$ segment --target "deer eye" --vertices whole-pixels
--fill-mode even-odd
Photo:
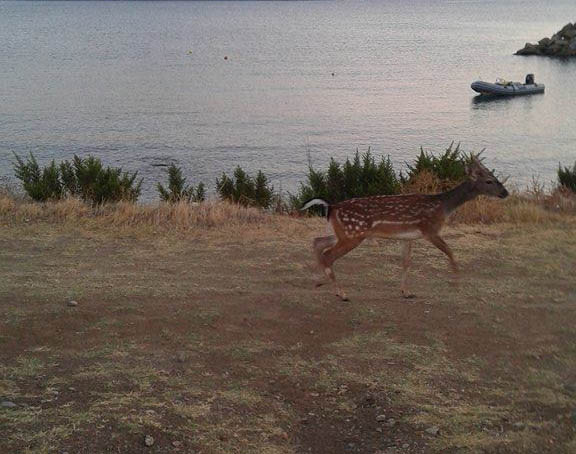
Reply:
[[[487,179],[486,184],[493,184],[493,181],[492,180],[488,180]]]

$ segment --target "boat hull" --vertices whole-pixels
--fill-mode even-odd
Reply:
[[[515,83],[508,85],[503,85],[480,81],[476,81],[471,84],[471,88],[480,94],[502,96],[517,96],[541,93],[543,93],[545,89],[545,84],[539,84],[527,85],[525,84]]]

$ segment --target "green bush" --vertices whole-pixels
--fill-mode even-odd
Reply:
[[[128,201],[136,201],[140,195],[142,180],[136,181],[137,173],[122,172],[121,168],[104,167],[99,159],[91,156],[83,159],[75,155],[72,162],[63,161],[58,167],[53,160],[48,167],[41,169],[31,153],[29,158],[25,163],[20,157],[16,155],[15,173],[17,178],[21,180],[25,191],[33,200],[42,201],[59,199],[68,195],[80,198],[93,204],[99,204],[107,202]]]
[[[56,200],[61,199],[64,195],[64,188],[60,176],[60,172],[58,167],[53,160],[48,167],[41,169],[31,152],[30,157],[25,161],[15,154],[16,162],[14,168],[16,178],[20,180],[25,191],[33,200],[43,202],[49,200]]]
[[[267,209],[271,207],[275,198],[274,191],[267,178],[262,171],[258,171],[255,179],[249,175],[238,165],[231,178],[223,172],[222,178],[216,180],[216,189],[221,199],[247,206],[253,206]]]
[[[291,195],[290,205],[295,209],[300,208],[307,200],[318,197],[334,203],[351,198],[378,195],[386,195],[397,194],[400,189],[400,183],[389,157],[382,157],[378,163],[369,150],[361,155],[357,150],[352,161],[348,159],[342,164],[332,158],[326,171],[316,170],[310,164],[306,182],[302,183],[298,195]]]
[[[190,185],[186,185],[186,178],[183,177],[181,168],[172,163],[168,169],[168,187],[166,188],[160,183],[157,184],[157,188],[161,200],[171,203],[182,201],[191,202],[201,202],[205,200],[206,194],[204,184],[200,182],[197,187]]]
[[[567,188],[576,194],[576,162],[571,170],[568,166],[563,168],[560,164],[558,171],[558,180],[560,185]]]
[[[413,164],[407,164],[407,173],[405,176],[401,174],[400,179],[404,185],[412,183],[420,175],[426,172],[434,175],[443,183],[450,184],[462,181],[466,176],[466,168],[469,157],[460,151],[460,144],[454,147],[454,143],[451,143],[444,153],[438,156],[428,152],[424,151],[421,146],[420,153]]]
[[[136,201],[140,195],[142,179],[136,182],[138,172],[131,173],[123,172],[121,168],[104,167],[99,159],[92,156],[81,158],[75,155],[72,163],[65,161],[60,166],[63,182],[68,192],[73,196],[79,197],[83,200],[95,204],[99,204],[107,202],[130,201]]]

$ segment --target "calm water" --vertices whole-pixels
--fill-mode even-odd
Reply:
[[[237,163],[249,169],[263,169],[283,190],[295,190],[307,168],[307,153],[318,167],[332,156],[342,160],[357,148],[390,155],[399,166],[413,157],[420,146],[437,152],[454,140],[470,151],[486,148],[490,165],[524,183],[537,173],[545,182],[553,179],[559,162],[573,163],[576,158],[576,62],[511,55],[526,42],[549,36],[576,17],[574,0],[417,0],[345,1],[303,2],[208,2],[0,1],[0,177],[10,178],[12,154],[34,152],[41,162],[91,153],[112,164],[139,171],[145,178],[145,198],[155,198],[154,183],[165,178],[163,163],[178,162],[189,177],[205,181],[211,187],[221,171],[230,172]],[[493,81],[497,76],[520,81],[530,71],[548,87],[545,95],[477,103],[469,84],[478,78]]]

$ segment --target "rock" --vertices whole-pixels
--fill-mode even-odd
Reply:
[[[378,422],[382,422],[386,421],[386,415],[381,414],[383,415],[379,415],[376,417],[376,421]]]
[[[73,300],[69,301],[67,305],[70,307],[74,307],[78,306],[78,302]]]
[[[576,37],[576,25],[574,24],[569,23],[564,26],[557,34],[564,38],[569,40],[575,37]]]
[[[569,44],[569,40],[561,39],[553,39],[551,45],[553,46],[557,46],[561,47],[568,46]]]
[[[440,432],[440,430],[438,426],[433,426],[426,429],[425,432],[433,436],[438,436]]]
[[[519,55],[538,55],[541,53],[539,48],[538,45],[527,43],[526,43],[524,48],[517,51],[516,54]]]
[[[387,420],[386,425],[386,426],[390,427],[394,427],[397,423],[395,419],[391,418]]]
[[[145,446],[149,447],[153,446],[155,441],[153,437],[150,435],[146,435],[144,439],[144,442]]]
[[[177,448],[182,446],[182,442],[178,441],[173,441],[172,443],[172,447],[173,446]]]
[[[0,407],[5,408],[16,408],[19,406],[13,402],[9,401],[3,401],[0,403]]]
[[[576,28],[574,28],[566,32],[562,35],[566,40],[571,40],[575,38],[576,36]]]
[[[538,45],[542,47],[543,46],[548,46],[553,41],[549,38],[544,38],[539,41],[538,40]]]
[[[186,353],[186,352],[181,351],[177,353],[176,357],[176,361],[180,363],[184,363],[188,360],[188,356]]]
[[[404,443],[402,446],[403,449],[408,449],[410,445],[408,443]]]
[[[537,44],[526,43],[523,49],[517,50],[516,55],[543,55],[555,57],[563,57],[576,56],[576,28],[576,24],[569,23],[563,27],[560,31],[556,33],[550,38],[546,37],[539,40]]]

